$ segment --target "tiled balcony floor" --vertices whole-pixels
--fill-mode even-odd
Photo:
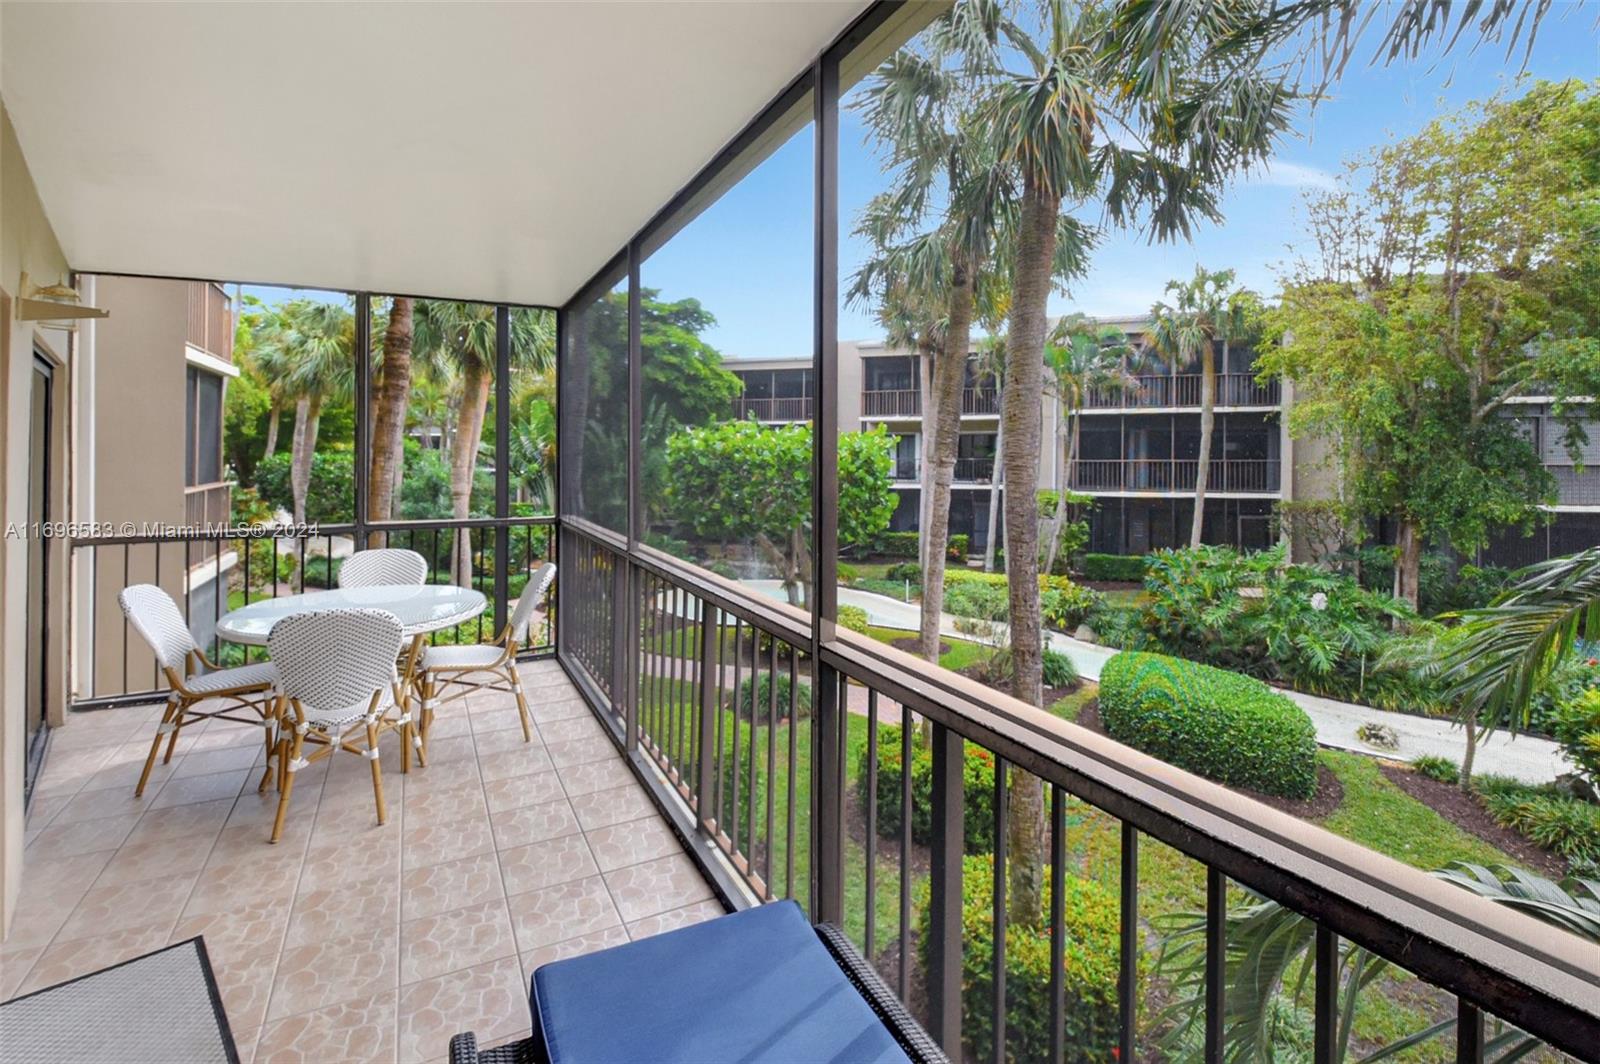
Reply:
[[[185,730],[171,765],[158,766],[142,800],[131,795],[161,708],[141,707],[76,715],[56,733],[29,817],[21,898],[10,936],[0,946],[0,1000],[58,982],[203,933],[244,1061],[442,1061],[451,1034],[470,1029],[487,1045],[527,1033],[527,979],[539,964],[704,919],[722,911],[707,886],[557,665],[542,661],[522,668],[538,733],[525,745],[510,695],[478,694],[439,713],[428,767],[399,773],[397,734],[383,740],[388,823],[377,827],[366,761],[340,754],[298,774],[283,842],[267,843],[277,794],[257,795],[263,746],[260,728],[216,722]]]

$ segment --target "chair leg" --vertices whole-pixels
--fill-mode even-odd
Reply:
[[[172,723],[178,702],[176,699],[169,699],[163,714],[162,723],[153,739],[150,751],[135,790],[135,797],[141,797],[146,786],[154,764],[161,747],[165,726]],[[173,734],[174,738],[176,734],[175,728]]]
[[[258,794],[264,792],[273,777],[273,765],[278,733],[275,700],[271,708],[264,716],[264,743],[265,749],[263,774],[258,785]]]
[[[276,843],[280,840],[297,770],[296,765],[301,756],[303,745],[303,735],[297,731],[294,735],[292,747],[286,742],[280,742],[279,748],[281,785],[279,802],[270,839],[270,843]]]
[[[525,742],[531,741],[531,723],[530,712],[514,660],[507,668],[507,672],[512,688],[518,709]]]
[[[183,719],[185,711],[188,707],[188,703],[180,700],[176,705],[176,712],[172,722],[173,726],[169,734],[167,746],[163,760],[163,764],[170,763],[175,747],[176,740],[183,725]]]
[[[432,711],[431,703],[434,692],[433,684],[427,674],[423,673],[419,679],[419,706],[417,721],[413,724],[416,729],[414,742],[418,764],[422,767],[427,767],[427,753],[428,733],[431,725]]]
[[[371,770],[377,815],[377,821],[380,826],[386,823],[386,807],[381,778],[381,765],[378,746],[378,730],[375,722],[369,717],[366,727],[368,746],[367,756]]]

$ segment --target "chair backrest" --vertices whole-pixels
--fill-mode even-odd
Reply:
[[[179,609],[169,594],[157,585],[140,584],[124,588],[118,595],[119,603],[128,620],[150,646],[161,666],[173,670],[181,677],[188,673],[188,655],[199,648]]]
[[[368,609],[343,609],[293,614],[275,623],[268,637],[269,654],[278,671],[280,692],[317,709],[337,709],[362,704],[394,682],[396,662],[404,636],[400,619],[387,611]]]
[[[338,573],[338,583],[341,588],[355,588],[388,585],[422,584],[426,580],[428,565],[423,556],[413,550],[385,548],[357,551],[343,561]]]
[[[533,612],[544,601],[546,593],[556,575],[555,563],[545,562],[531,575],[514,609],[510,620],[511,636],[519,645],[526,644]]]

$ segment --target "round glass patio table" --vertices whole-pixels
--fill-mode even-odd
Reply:
[[[399,619],[407,638],[416,638],[475,618],[486,610],[487,600],[481,591],[449,585],[377,585],[368,587],[324,590],[260,600],[225,614],[217,621],[216,632],[225,641],[265,647],[272,628],[277,621],[293,614],[355,608],[380,609],[393,614]]]

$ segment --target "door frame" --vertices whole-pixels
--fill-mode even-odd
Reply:
[[[29,638],[34,635],[33,609],[37,594],[42,614],[37,618],[39,646],[26,648],[31,660],[38,663],[37,676],[31,677],[36,685],[24,695],[25,737],[28,725],[38,719],[38,729],[25,743],[23,774],[23,809],[27,811],[42,769],[52,730],[49,718],[49,696],[51,688],[50,597],[51,565],[50,540],[40,536],[41,563],[38,578],[41,586],[36,589],[30,565],[25,585],[25,625]],[[35,445],[33,391],[43,378],[44,402],[43,448],[40,483],[34,484],[32,458],[30,453],[27,490],[29,508],[41,492],[43,500],[41,521],[53,520],[52,506],[56,420],[56,364],[38,343],[32,346],[32,363],[29,381],[29,448]]]

